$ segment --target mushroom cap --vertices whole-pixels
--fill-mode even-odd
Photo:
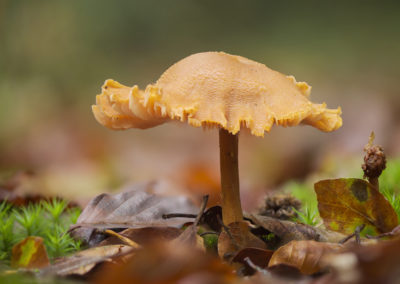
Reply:
[[[149,128],[170,120],[187,121],[191,126],[221,127],[236,135],[242,126],[249,128],[252,134],[258,136],[263,136],[265,131],[269,132],[273,124],[284,126],[294,126],[301,123],[310,125],[324,131],[334,131],[342,125],[341,112],[340,106],[337,110],[327,109],[325,104],[313,104],[308,98],[312,88],[304,82],[297,82],[293,76],[287,76],[273,70],[262,64],[240,56],[236,56],[221,52],[205,52],[191,55],[179,61],[166,70],[155,84],[149,84],[143,92],[137,86],[129,87],[124,86],[112,80],[107,80],[102,88],[102,93],[97,96],[96,104],[92,108],[96,119],[102,124],[112,129],[143,128]]]

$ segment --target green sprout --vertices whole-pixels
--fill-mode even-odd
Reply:
[[[32,236],[43,236],[43,229],[42,224],[43,226],[44,212],[43,207],[39,204],[29,204],[28,206],[20,209],[14,209],[13,211],[16,221],[22,226],[25,231],[25,237]]]
[[[66,233],[65,229],[60,225],[55,225],[53,230],[47,232],[45,240],[45,244],[48,249],[47,251],[50,258],[54,258],[62,256],[68,253],[73,251],[77,248],[80,248],[80,243],[75,245],[75,241]]]
[[[67,209],[66,213],[68,214],[69,218],[69,222],[72,224],[76,224],[79,217],[81,213],[81,209],[77,207],[72,207],[74,208]]]
[[[61,200],[53,199],[53,200],[46,202],[42,202],[42,205],[45,210],[49,213],[52,220],[54,222],[58,224],[60,223],[60,219],[61,215],[65,210],[68,204],[67,203],[65,200]]]
[[[319,222],[319,214],[317,209],[315,208],[305,207],[301,209],[303,210],[296,210],[294,207],[295,212],[297,213],[297,217],[295,217],[295,221],[308,225],[312,226],[316,226]]]
[[[295,197],[301,201],[302,205],[301,209],[297,210],[293,208],[297,215],[294,219],[294,221],[302,223],[309,225],[314,226],[320,223],[320,219],[318,209],[318,204],[315,192],[311,187],[304,183],[290,182],[284,187],[284,191],[291,193]]]

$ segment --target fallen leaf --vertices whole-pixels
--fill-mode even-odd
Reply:
[[[196,225],[191,225],[183,231],[179,237],[171,241],[173,246],[178,246],[185,245],[191,247],[195,247],[198,249],[205,251],[205,248],[203,238],[201,237],[197,234],[197,230],[198,230]]]
[[[40,274],[43,275],[56,275],[60,276],[75,275],[84,275],[90,271],[94,268],[96,264],[100,263],[105,261],[133,251],[132,247],[123,245],[112,245],[108,246],[104,246],[86,249],[72,255],[59,260],[56,264],[50,266],[42,270]]]
[[[243,265],[241,271],[241,275],[251,275],[255,273],[256,272],[254,269],[250,267],[246,261],[246,258],[249,258],[253,264],[261,268],[265,268],[268,264],[271,257],[274,252],[275,251],[257,248],[245,248],[241,250],[233,257],[232,262],[236,263],[240,263]]]
[[[269,267],[268,270],[272,275],[273,276],[278,277],[281,279],[283,278],[287,280],[295,280],[299,281],[303,278],[305,277],[300,271],[299,269],[291,265],[283,264],[279,264]],[[287,283],[286,281],[282,283]]]
[[[33,236],[29,236],[15,245],[14,245],[12,249],[11,266],[15,268],[29,268],[27,269],[42,268],[47,266],[50,264],[46,250],[44,246],[42,238]]]
[[[218,255],[223,259],[227,261],[231,261],[236,254],[241,250],[248,247],[260,248],[265,249],[266,245],[262,240],[250,232],[248,223],[243,221],[244,222],[235,222],[228,225],[220,234],[218,240]]]
[[[395,211],[390,204],[377,189],[365,180],[351,178],[345,179],[339,179],[323,180],[318,182],[314,185],[317,196],[319,213],[326,227],[331,230],[347,234],[352,234],[359,225],[366,224],[365,232],[372,231],[378,233],[383,233],[388,232],[395,228],[398,224],[398,218]]]
[[[255,225],[264,228],[268,232],[272,233],[279,239],[274,241],[274,246],[277,247],[283,246],[293,240],[313,240],[323,242],[337,242],[341,240],[346,236],[342,234],[335,232],[311,226],[304,224],[298,223],[266,216],[258,215],[249,215],[245,217],[250,219]]]
[[[215,283],[236,283],[237,277],[230,266],[222,262],[219,258],[192,247],[184,245],[176,246],[169,243],[157,243],[137,252],[126,263],[118,264],[107,263],[98,273],[93,282],[96,283],[130,283],[157,284],[188,283],[192,284]]]
[[[202,225],[206,225],[212,230],[216,232],[220,232],[221,230],[221,223],[217,220],[222,220],[222,207],[220,206],[215,206],[208,208],[201,217],[200,222],[198,222]]]
[[[144,190],[133,190],[114,195],[102,194],[92,199],[88,205],[83,211],[75,225],[71,226],[70,232],[73,237],[82,240],[91,246],[95,245],[104,239],[104,237],[98,236],[95,229],[115,229],[153,227],[179,227],[192,219],[186,218],[180,218],[162,219],[163,214],[175,213],[178,211],[193,214],[199,210],[185,197],[181,196],[176,197],[166,196],[158,196],[148,193]]]
[[[333,270],[332,277],[326,281],[320,283],[363,283],[399,283],[400,275],[400,239],[385,241],[381,241],[375,244],[363,246],[353,246],[346,248],[346,250],[331,254],[328,255],[323,258],[323,262]]]
[[[277,265],[283,264],[287,265],[292,266],[298,269],[301,273],[309,275],[316,273],[320,271],[324,268],[323,263],[321,260],[324,255],[333,251],[337,251],[343,249],[342,245],[334,243],[324,243],[318,242],[311,240],[305,241],[292,241],[276,250],[272,256],[269,262],[268,267],[273,267]]]
[[[203,238],[200,237],[197,233],[198,229],[198,225],[202,216],[204,215],[205,208],[206,208],[209,196],[205,195],[202,202],[200,210],[193,224],[189,225],[178,238],[172,241],[171,244],[174,246],[180,246],[184,245],[190,247],[195,247],[201,250],[205,251],[205,248]]]

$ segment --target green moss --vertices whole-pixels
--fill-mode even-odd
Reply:
[[[394,160],[389,160],[385,169],[379,179],[380,186],[380,190],[382,193],[390,203],[396,212],[400,220],[400,159],[396,159]]]
[[[80,249],[80,242],[73,240],[66,232],[71,224],[75,223],[80,213],[80,209],[76,208],[72,209],[66,209],[67,205],[66,201],[54,200],[37,204],[31,204],[25,207],[19,208],[13,208],[6,202],[0,203],[0,262],[9,263],[11,256],[12,247],[21,240],[29,236],[38,236],[43,238],[46,249],[50,258],[59,257]]]
[[[218,235],[216,234],[207,234],[202,236],[203,238],[204,245],[207,251],[210,252],[217,252],[218,239]]]
[[[260,236],[261,239],[266,242],[270,242],[274,241],[276,237],[275,234],[271,233],[267,234],[265,234]]]
[[[318,224],[321,220],[319,216],[317,199],[313,188],[305,183],[292,182],[288,182],[284,187],[284,191],[293,195],[293,196],[301,201],[302,205],[301,209],[299,210],[294,209],[297,214],[295,221],[309,225],[314,225]]]

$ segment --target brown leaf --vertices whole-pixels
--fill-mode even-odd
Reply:
[[[263,228],[269,232],[273,233],[279,239],[276,245],[278,247],[288,243],[293,240],[314,240],[322,242],[337,242],[347,236],[342,234],[303,224],[279,219],[266,216],[256,215],[247,216],[254,224]]]
[[[305,277],[300,271],[299,269],[291,265],[283,264],[279,264],[269,267],[268,270],[273,276],[289,280],[295,280],[299,281],[303,278]],[[287,282],[282,282],[285,283]]]
[[[342,245],[334,243],[323,243],[310,240],[306,241],[292,241],[276,250],[272,256],[268,265],[270,267],[277,265],[284,264],[292,266],[298,268],[301,273],[309,275],[316,273],[320,271],[325,267],[322,264],[321,259],[325,254],[330,252],[335,251],[342,249]]]
[[[200,222],[201,225],[205,225],[209,227],[212,230],[216,232],[220,232],[221,230],[221,223],[217,220],[222,220],[222,210],[221,206],[215,206],[208,208],[201,217]]]
[[[261,268],[265,268],[268,264],[271,257],[274,252],[275,251],[257,248],[245,248],[241,250],[233,257],[232,262],[239,263],[243,264],[242,275],[251,275],[255,273],[255,270],[249,266],[245,259],[249,258],[253,264]]]
[[[11,266],[17,268],[29,268],[27,269],[42,268],[50,265],[46,250],[43,243],[43,239],[39,237],[30,236],[21,241],[15,245],[12,249]]]
[[[362,284],[367,283],[398,283],[400,276],[400,239],[385,241],[381,241],[375,244],[362,246],[355,246],[349,247],[344,251],[325,256],[323,260],[333,270],[333,277],[322,283],[358,283]]]
[[[197,230],[198,230],[196,225],[190,225],[189,227],[184,230],[180,236],[172,241],[172,245],[174,246],[178,246],[185,245],[191,247],[195,247],[201,250],[205,251],[205,248],[203,238],[201,237],[197,234]]]
[[[94,229],[98,228],[102,229],[123,228],[163,227],[169,226],[172,227],[178,227],[192,219],[180,218],[162,219],[163,215],[177,212],[194,213],[199,210],[185,197],[158,196],[150,194],[143,190],[135,190],[121,193],[114,195],[102,194],[91,200],[78,219],[77,224],[71,227],[71,235],[88,243],[92,246],[105,238],[103,237],[98,238]]]
[[[110,263],[100,270],[94,282],[99,284],[104,283],[126,283],[161,284],[184,283],[198,284],[209,283],[215,284],[220,283],[233,283],[238,278],[233,272],[232,268],[213,255],[204,253],[203,251],[184,245],[179,246],[171,245],[171,243],[158,243],[139,251],[134,255],[124,264],[117,265]]]
[[[174,246],[182,246],[182,245],[190,247],[196,247],[201,250],[205,250],[204,242],[202,238],[197,234],[198,229],[197,227],[204,212],[207,205],[209,196],[205,195],[203,198],[202,204],[199,212],[193,224],[188,226],[180,236],[176,239],[170,243]]]
[[[81,251],[75,254],[60,260],[55,264],[41,271],[41,274],[44,275],[54,274],[59,276],[76,275],[84,275],[93,269],[93,267],[97,264],[105,261],[119,256],[134,251],[131,247],[123,245],[112,245],[106,246],[92,248]]]
[[[388,232],[395,228],[398,224],[398,218],[395,211],[390,204],[378,190],[368,182],[364,180],[352,178],[346,179],[321,180],[315,184],[315,191],[317,195],[318,203],[318,209],[326,227],[332,230],[346,234],[350,234],[354,232],[357,227],[363,224],[367,225],[365,231],[371,230],[378,233],[383,233]]]
[[[247,222],[235,222],[228,225],[220,234],[218,240],[218,253],[221,258],[225,260],[231,260],[236,254],[238,252],[244,248],[250,247],[266,249],[265,243],[260,239],[251,233]]]

